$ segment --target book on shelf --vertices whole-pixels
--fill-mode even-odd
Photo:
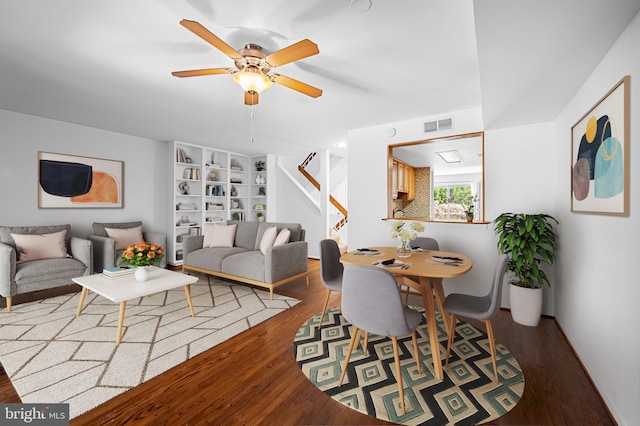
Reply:
[[[115,278],[122,277],[130,275],[134,273],[136,268],[127,266],[115,266],[117,267],[107,268],[103,269],[103,276],[110,278]]]

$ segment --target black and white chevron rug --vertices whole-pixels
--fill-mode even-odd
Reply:
[[[444,380],[440,381],[435,378],[425,318],[418,329],[418,342],[423,373],[418,373],[410,336],[398,340],[405,392],[406,414],[402,414],[398,393],[392,345],[390,338],[370,335],[367,354],[363,354],[362,343],[352,354],[343,386],[338,386],[342,366],[351,336],[351,326],[340,314],[339,308],[333,308],[326,313],[321,330],[318,329],[320,314],[313,316],[300,327],[294,341],[294,351],[296,360],[304,375],[322,391],[337,401],[365,414],[395,423],[407,425],[444,425],[448,424],[471,425],[487,422],[500,417],[515,407],[524,392],[524,377],[519,365],[511,353],[501,344],[497,343],[497,364],[500,379],[499,383],[493,381],[493,371],[487,335],[468,323],[457,321],[456,334],[448,367],[444,369]],[[441,352],[443,360],[446,352],[447,337],[443,322],[437,314],[437,325]]]

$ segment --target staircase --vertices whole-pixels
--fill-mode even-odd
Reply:
[[[298,167],[298,170],[302,175],[316,190],[321,191],[321,186],[320,184],[307,169],[310,165],[312,161],[317,154],[316,152],[311,152],[306,158]],[[348,211],[331,193],[329,196],[329,201],[338,211],[342,216],[332,227],[333,231],[338,231],[346,225],[348,221]]]

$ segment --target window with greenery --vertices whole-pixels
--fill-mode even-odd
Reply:
[[[441,185],[434,187],[434,220],[440,220],[453,221],[458,220],[467,221],[467,212],[475,210],[472,206],[474,205],[471,184],[464,184],[458,183],[456,184]]]

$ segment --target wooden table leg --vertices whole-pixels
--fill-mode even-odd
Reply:
[[[190,291],[190,285],[184,285],[184,288],[186,296],[192,317],[195,317],[195,314],[191,298]]]
[[[436,321],[435,315],[434,296],[433,291],[431,287],[429,278],[425,277],[420,277],[421,289],[425,311],[425,315],[427,323],[434,370],[437,378],[441,380],[444,378],[441,359]]]
[[[86,296],[88,293],[88,288],[84,287],[83,286],[81,293],[76,315],[77,318],[81,313],[83,306],[84,301]]]
[[[117,336],[116,343],[120,345],[124,319],[126,307],[126,301],[122,301],[120,304],[119,319],[118,323]]]
[[[444,322],[445,328],[447,332],[448,336],[450,332],[449,328],[450,318],[448,314],[443,308],[443,305],[445,297],[443,288],[442,279],[440,278],[431,278],[431,283],[433,284],[433,288],[435,293],[436,302],[441,316]]]

